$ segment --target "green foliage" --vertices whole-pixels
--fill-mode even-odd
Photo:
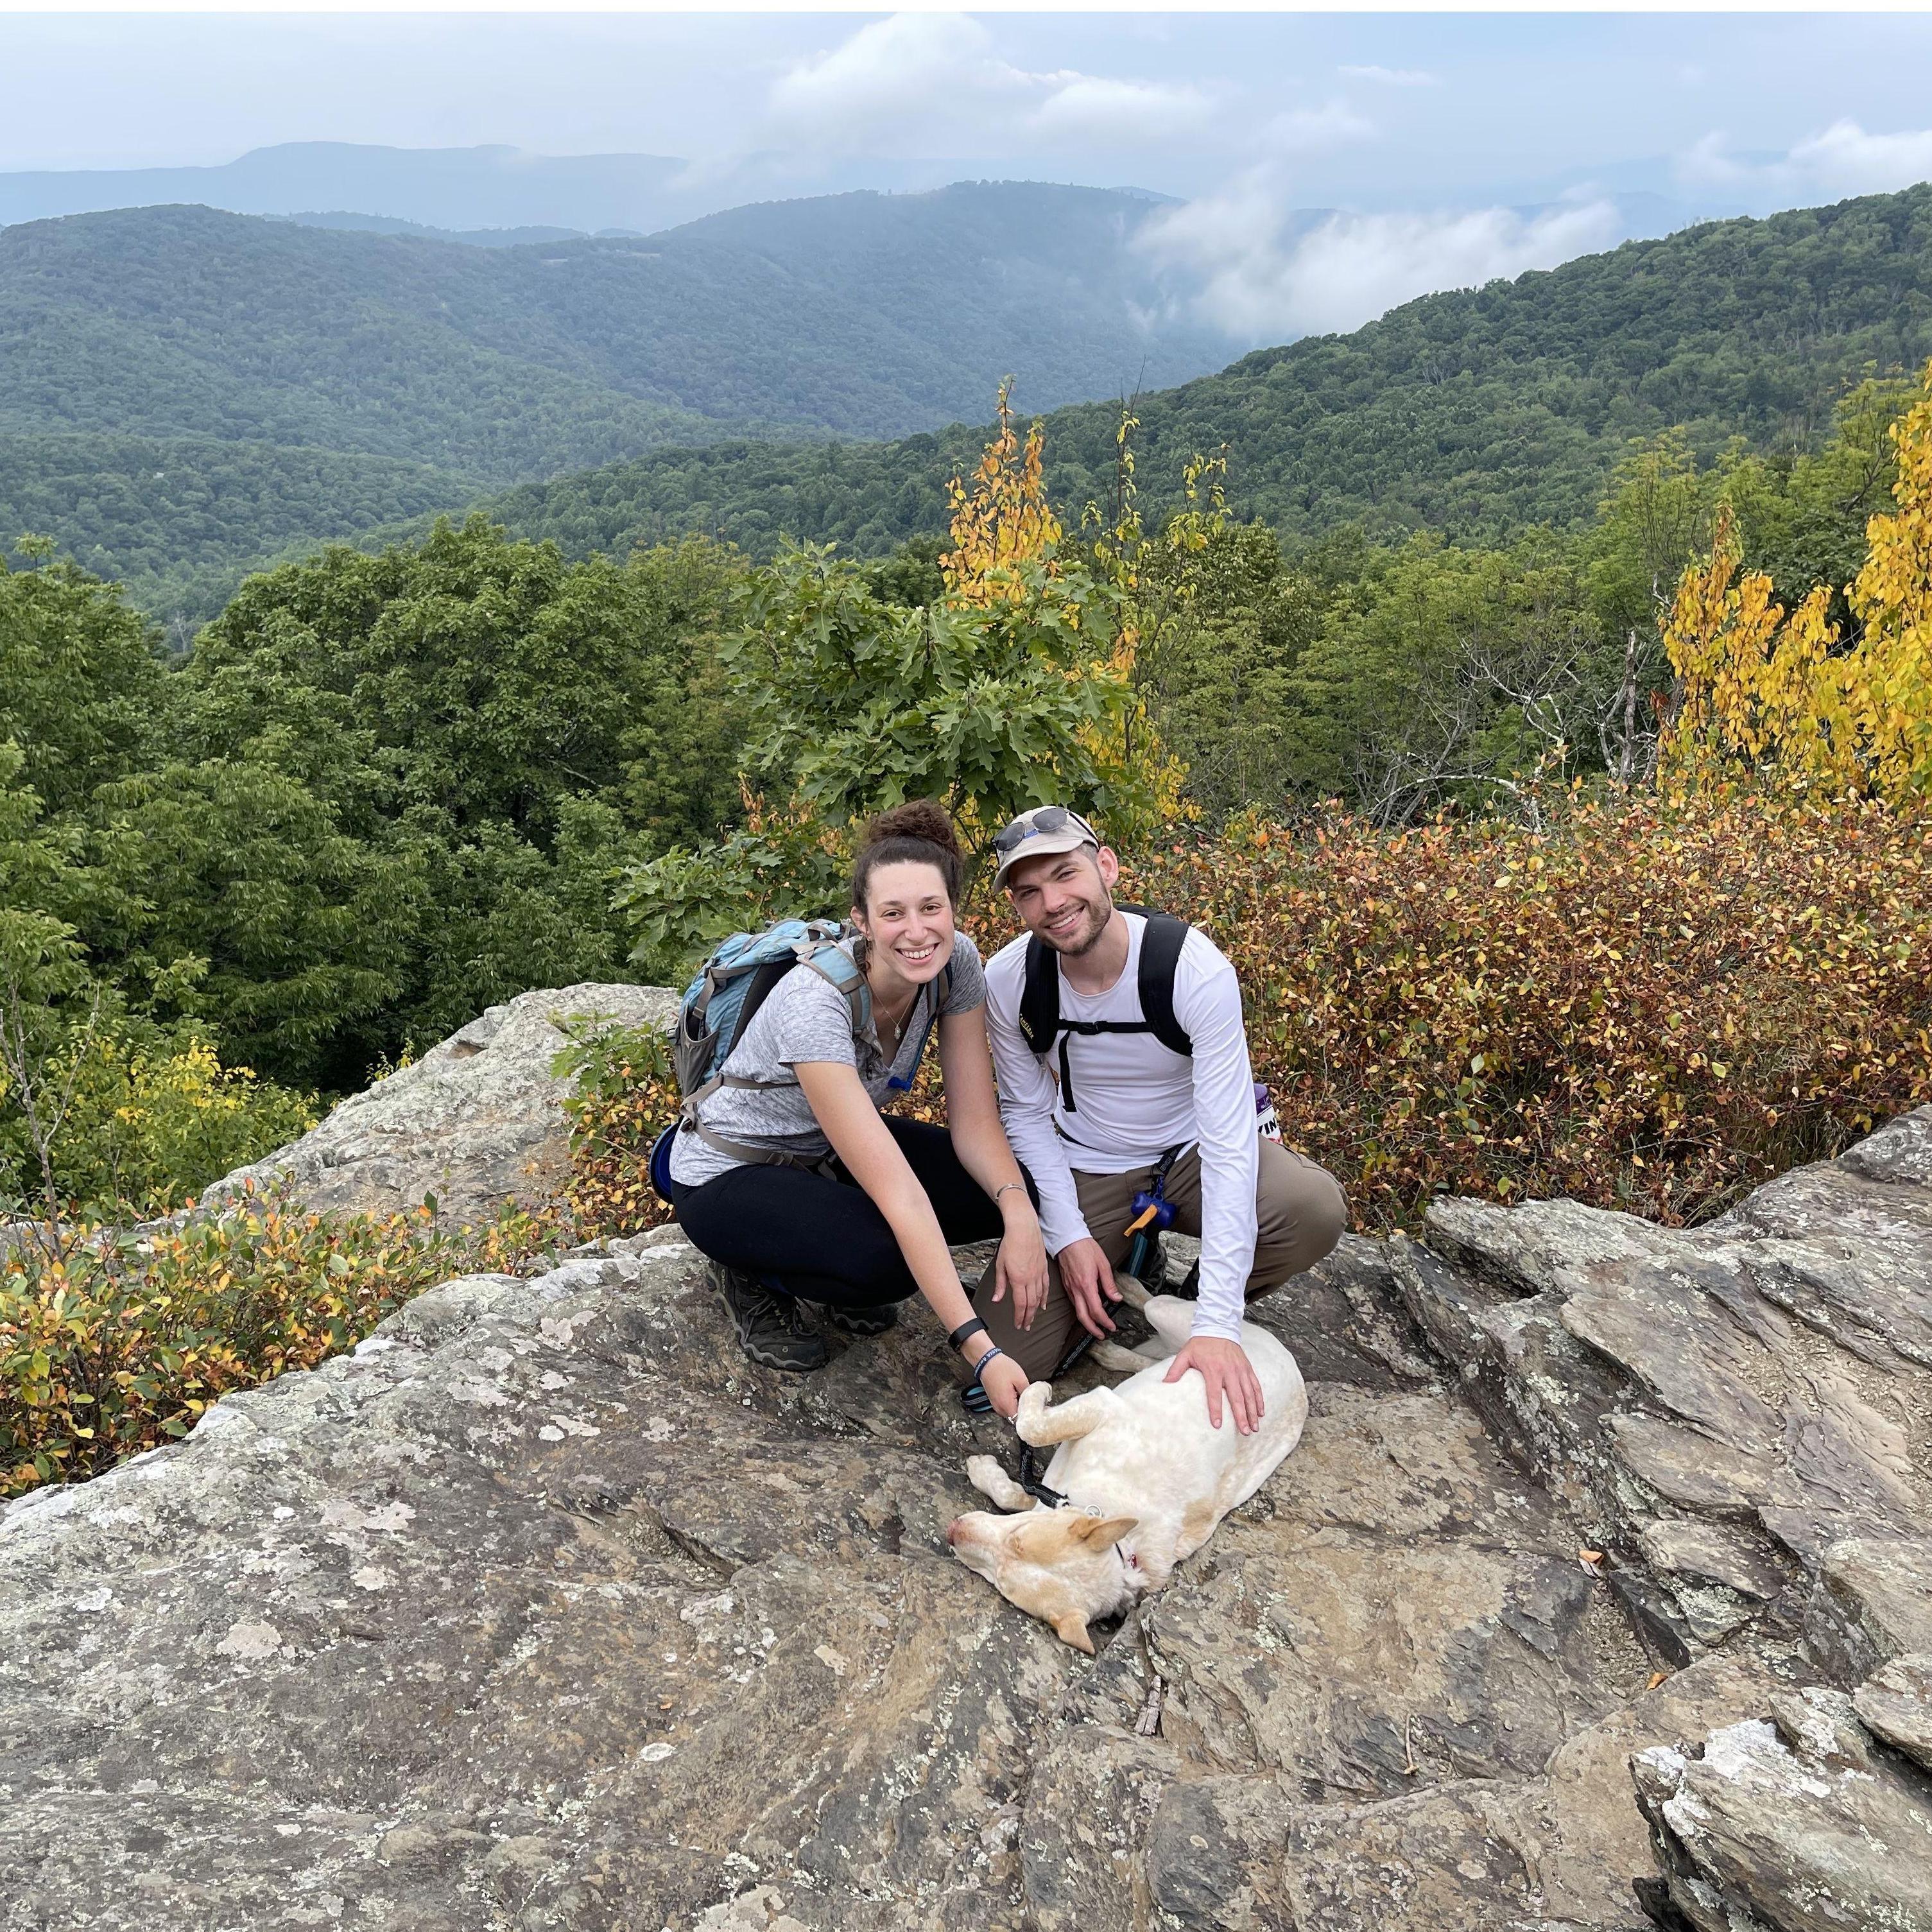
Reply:
[[[56,814],[85,801],[94,786],[136,768],[149,754],[164,674],[154,639],[145,621],[92,578],[67,562],[47,561],[50,545],[28,545],[28,568],[13,570],[0,559],[0,742],[11,738],[25,754],[20,781],[34,790],[43,808]]]
[[[553,546],[512,544],[475,518],[373,557],[340,548],[252,580],[203,638],[182,678],[182,735],[220,770],[275,769],[329,834],[305,845],[315,896],[264,916],[236,880],[183,878],[142,900],[202,909],[228,897],[236,908],[221,934],[200,934],[214,982],[248,945],[256,952],[221,990],[236,1050],[284,1077],[346,1086],[374,1057],[433,1042],[490,1002],[529,986],[612,976],[623,954],[606,902],[619,854],[637,844],[708,836],[739,802],[732,770],[742,716],[722,683],[711,641],[736,568],[729,555],[700,542],[614,563],[567,564]],[[246,825],[224,847],[159,845],[224,868],[246,850]],[[320,976],[307,986],[292,962],[260,957],[280,932]],[[292,892],[305,874],[292,859],[248,874]],[[133,856],[156,851],[154,831],[144,822]]]
[[[369,1064],[442,1037],[484,1006],[528,987],[620,976],[627,944],[608,902],[617,866],[676,842],[708,838],[742,808],[734,772],[744,718],[717,660],[716,632],[739,567],[727,552],[698,541],[614,563],[567,564],[551,547],[513,544],[476,520],[374,558],[340,548],[250,580],[184,668],[169,671],[112,588],[63,563],[0,575],[0,644],[9,666],[4,724],[21,742],[0,752],[0,944],[42,1058],[67,1037],[66,1007],[105,991],[130,1018],[169,1027],[190,1018],[220,1054],[283,1085],[340,1090],[360,1084]],[[61,802],[50,811],[33,773]]]
[[[1294,709],[1293,673],[1317,632],[1330,598],[1324,586],[1302,570],[1285,568],[1276,535],[1264,525],[1226,524],[1211,530],[1198,554],[1186,559],[1156,550],[1141,574],[1138,598],[1144,615],[1137,671],[1162,741],[1187,769],[1186,800],[1214,824],[1258,802],[1283,802],[1298,779],[1285,734]]]
[[[1427,534],[1389,546],[1347,525],[1282,557],[1265,526],[1214,528],[1188,568],[1189,596],[1175,597],[1152,548],[1137,597],[1148,617],[1142,672],[1161,737],[1190,767],[1188,796],[1214,821],[1249,806],[1306,808],[1334,796],[1382,824],[1424,818],[1444,805],[1536,818],[1538,774],[1642,783],[1652,772],[1659,725],[1678,700],[1660,630],[1680,574],[1709,542],[1712,518],[1724,507],[1745,531],[1746,562],[1774,574],[1828,566],[1841,587],[1862,562],[1868,509],[1887,506],[1897,461],[1888,428],[1906,394],[1904,386],[1865,380],[1841,400],[1834,436],[1807,456],[1774,463],[1732,449],[1703,464],[1682,431],[1634,444],[1618,464],[1594,528],[1578,534],[1532,530],[1504,549],[1448,547]]]
[[[171,652],[184,653],[200,625],[217,615],[248,573],[280,557],[434,512],[462,509],[485,487],[479,480],[406,458],[188,436],[160,440],[106,432],[0,434],[0,555],[20,532],[57,532],[62,547],[87,571],[122,580],[135,604],[164,625]]]
[[[1881,380],[1868,376],[1840,399],[1834,436],[1818,449],[1744,458],[1717,480],[1738,521],[1744,551],[1752,566],[1771,577],[1774,597],[1788,610],[1796,610],[1814,584],[1826,584],[1832,592],[1827,616],[1843,636],[1855,640],[1861,628],[1844,592],[1864,561],[1868,519],[1890,512],[1899,466],[1891,428],[1914,398],[1916,386],[1906,377]]]
[[[261,1158],[305,1132],[318,1118],[315,1098],[260,1082],[248,1067],[222,1066],[212,1044],[190,1022],[166,1030],[120,1013],[92,1026],[75,1024],[47,1066],[48,1078],[68,1096],[52,1150],[56,1188],[62,1200],[84,1211],[148,1216],[164,1214],[194,1195],[210,1180]],[[16,1153],[14,1198],[32,1199],[38,1180],[23,1154]],[[0,1118],[0,1148],[19,1138],[17,1122]]]
[[[1593,752],[1596,715],[1613,675],[1576,560],[1546,540],[1532,538],[1510,552],[1455,550],[1420,535],[1398,549],[1381,553],[1328,610],[1318,634],[1300,654],[1287,686],[1282,738],[1289,782],[1305,796],[1346,796],[1379,824],[1402,822],[1452,801],[1486,807],[1548,755],[1584,741]]]
[[[563,1200],[571,1226],[580,1240],[629,1234],[671,1220],[671,1210],[656,1192],[649,1177],[649,1156],[658,1137],[677,1114],[680,1097],[665,1036],[655,1028],[608,1028],[590,1017],[565,1024],[571,1041],[553,1061],[554,1076],[572,1080],[572,1095],[562,1103],[569,1123],[571,1164]]]
[[[634,940],[629,962],[646,981],[681,986],[716,942],[736,930],[755,931],[781,917],[844,917],[847,869],[837,848],[806,814],[759,812],[753,824],[737,829],[722,840],[695,848],[681,845],[622,868],[611,903]]]
[[[915,611],[883,603],[867,590],[858,567],[822,548],[804,547],[754,574],[740,608],[741,628],[724,647],[724,658],[749,708],[755,734],[746,754],[749,770],[784,794],[794,790],[837,825],[912,796],[940,799],[976,844],[1027,806],[1057,800],[1100,814],[1127,804],[1132,777],[1110,764],[1131,694],[1126,681],[1105,663],[1118,623],[1115,593],[1082,568],[1028,560],[1012,567],[1015,593],[970,604],[952,600]]]

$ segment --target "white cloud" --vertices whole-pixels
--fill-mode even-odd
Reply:
[[[928,152],[977,152],[1023,140],[1061,148],[1103,148],[1190,140],[1209,128],[1215,109],[1209,94],[1191,84],[1142,81],[1064,70],[1035,73],[1014,66],[996,54],[992,35],[980,21],[962,14],[900,14],[862,26],[838,46],[794,67],[772,86],[765,134],[773,142],[854,152],[902,141]]]
[[[1031,115],[1028,125],[1037,135],[1057,141],[1108,145],[1139,140],[1160,141],[1184,138],[1205,128],[1213,110],[1208,97],[1190,86],[1147,82],[1076,75],[1054,86]]]
[[[773,83],[768,102],[772,134],[778,139],[850,150],[896,133],[914,131],[940,102],[957,110],[1011,95],[1030,79],[994,56],[988,30],[966,15],[900,13],[863,26],[838,46],[793,68]]]
[[[1547,268],[1615,243],[1622,232],[1616,209],[1606,200],[1553,209],[1528,218],[1503,207],[1438,214],[1412,213],[1329,215],[1312,221],[1297,219],[1277,172],[1257,168],[1216,194],[1156,216],[1141,232],[1141,245],[1194,287],[1186,304],[1198,316],[1250,343],[1282,341],[1307,334],[1351,330],[1414,297]]]
[[[1439,84],[1439,76],[1427,70],[1394,69],[1376,64],[1355,65],[1341,65],[1337,70],[1346,78],[1391,87],[1407,88],[1431,86]]]
[[[1843,119],[1820,134],[1795,146],[1790,157],[1792,166],[1836,192],[1850,194],[1894,191],[1932,177],[1932,129],[1888,134],[1868,134],[1854,122]]]
[[[1755,188],[1780,196],[1839,196],[1894,191],[1932,178],[1932,129],[1885,134],[1868,133],[1855,120],[1843,119],[1795,144],[1784,155],[1735,154],[1726,136],[1714,131],[1700,140],[1678,160],[1679,176],[1694,184]]]

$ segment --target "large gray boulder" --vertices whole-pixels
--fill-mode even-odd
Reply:
[[[1898,1120],[1841,1158],[1780,1176],[1720,1220],[1694,1231],[1668,1230],[1559,1200],[1509,1209],[1454,1199],[1431,1210],[1428,1246],[1396,1246],[1392,1263],[1409,1310],[1502,1440],[1576,1510],[1634,1613],[1664,1654],[1682,1664],[1757,1622],[1806,1628],[1819,1661],[1847,1689],[1886,1652],[1932,1647],[1932,1108]]]
[[[486,1222],[508,1201],[533,1205],[553,1196],[568,1166],[567,1124],[560,1106],[568,1085],[551,1074],[551,1063],[567,1040],[559,1024],[565,1021],[665,1028],[675,1011],[677,996],[664,988],[620,984],[585,983],[526,993],[483,1014],[415,1061],[342,1102],[306,1136],[210,1186],[203,1198],[217,1204],[254,1185],[286,1184],[303,1204],[316,1210],[394,1212],[412,1208],[434,1193],[442,1214],[459,1224]]]
[[[1926,1504],[1923,1419],[1852,1382],[1876,1432],[1835,1392],[1857,1366],[1918,1390],[1907,1341],[1912,1279],[1932,1283],[1932,1192],[1887,1130],[1855,1158],[1792,1178],[1826,1231],[1770,1232],[1744,1216],[1693,1237],[1558,1204],[1457,1218],[1426,1251],[1354,1241],[1262,1307],[1310,1366],[1308,1434],[1274,1480],[1090,1660],[1006,1606],[945,1550],[972,1450],[1014,1456],[1005,1426],[962,1414],[943,1340],[922,1311],[801,1378],[750,1367],[674,1229],[617,1244],[529,1280],[475,1276],[421,1296],[350,1356],[218,1403],[191,1436],[84,1486],[37,1492],[0,1518],[0,1929],[334,1927],[703,1932],[1385,1928],[1496,1932],[1670,1925],[1931,1928],[1911,1855],[1932,1824],[1914,1534]],[[1732,1375],[1718,1402],[1674,1373],[1616,1314],[1618,1282],[1652,1315],[1694,1262],[1700,1373]],[[1830,1275],[1864,1317],[1767,1318],[1744,1295],[1772,1240],[1784,1283]],[[1618,1457],[1636,1424],[1714,1445],[1666,1493]],[[1889,1298],[1856,1284],[1882,1250]],[[1821,1461],[1806,1425],[1838,1424]]]

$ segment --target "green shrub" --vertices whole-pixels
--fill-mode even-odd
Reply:
[[[191,1028],[167,1035],[148,1028],[146,1038],[109,1027],[72,1040],[56,1076],[73,1078],[70,1100],[56,1150],[56,1174],[64,1198],[124,1218],[146,1218],[166,1212],[232,1170],[260,1158],[306,1132],[319,1118],[316,1098],[260,1081],[247,1066],[222,1066],[213,1045]]]
[[[250,1196],[223,1212],[141,1234],[99,1228],[70,1235],[57,1247],[29,1236],[0,1258],[0,1497],[19,1493],[48,1480],[87,1478],[128,1456],[184,1435],[222,1394],[315,1365],[360,1341],[381,1319],[424,1288],[463,1274],[514,1267],[555,1238],[550,1219],[512,1211],[483,1230],[447,1231],[430,1204],[397,1216],[326,1216],[300,1211],[281,1197]]]
[[[574,1090],[563,1104],[569,1123],[571,1162],[562,1205],[578,1239],[632,1234],[673,1219],[671,1210],[658,1196],[649,1180],[649,1158],[656,1138],[678,1114],[679,1095],[665,1037],[653,1028],[614,1028],[595,1034],[581,1027],[553,1063],[555,1074],[574,1076]]]

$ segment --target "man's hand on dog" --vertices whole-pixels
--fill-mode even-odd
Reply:
[[[1101,1340],[1115,1331],[1115,1324],[1106,1311],[1106,1300],[1120,1301],[1123,1298],[1114,1280],[1112,1270],[1100,1245],[1090,1238],[1070,1243],[1056,1256],[1062,1282],[1081,1324],[1093,1336]]]
[[[1172,1359],[1163,1380],[1174,1382],[1191,1368],[1199,1371],[1204,1381],[1210,1426],[1218,1430],[1222,1424],[1222,1398],[1224,1393],[1239,1432],[1252,1434],[1260,1424],[1264,1408],[1260,1382],[1244,1351],[1238,1342],[1212,1336],[1197,1336],[1190,1340]]]

